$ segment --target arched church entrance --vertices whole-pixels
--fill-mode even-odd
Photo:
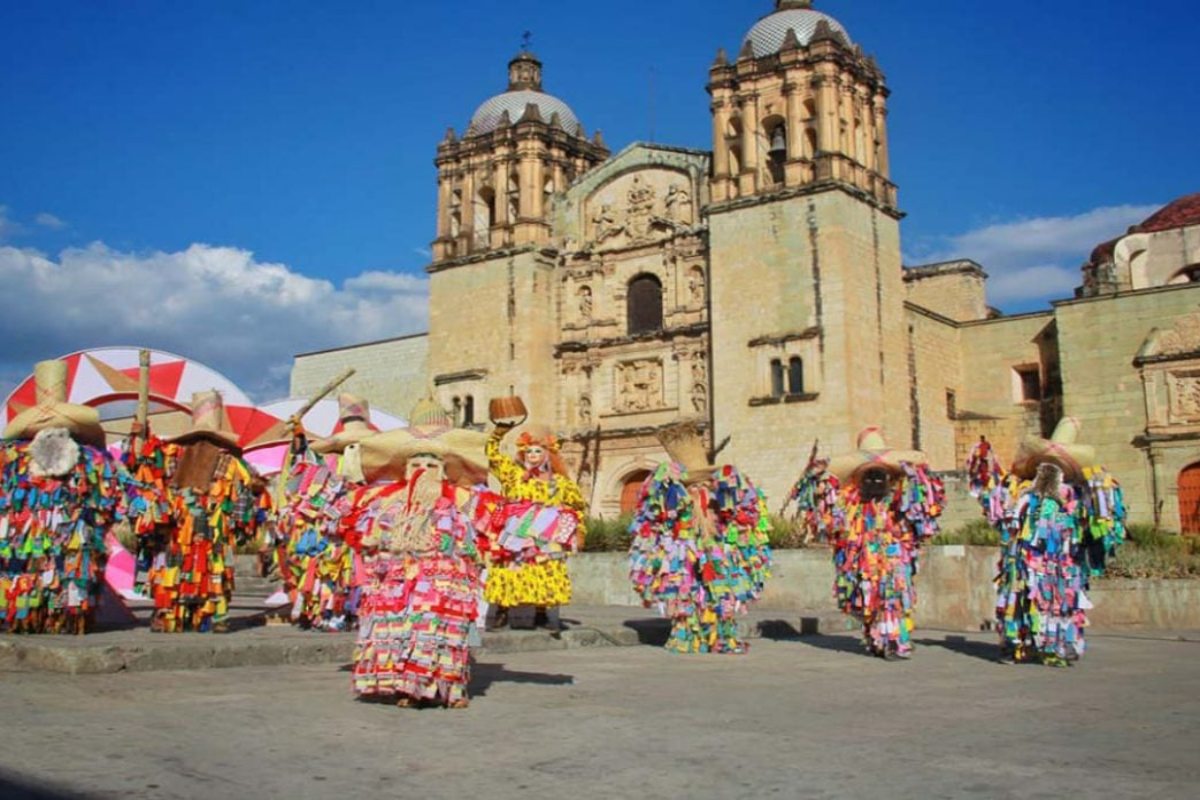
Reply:
[[[1180,473],[1178,483],[1179,509],[1181,532],[1186,535],[1200,535],[1200,462],[1188,466]]]
[[[639,491],[642,485],[651,474],[649,470],[642,469],[630,473],[623,481],[620,498],[620,514],[632,514],[636,507]]]

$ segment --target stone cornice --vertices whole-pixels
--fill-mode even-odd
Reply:
[[[696,337],[705,335],[710,331],[709,322],[701,322],[630,336],[610,337],[605,339],[564,341],[555,346],[555,358],[561,357],[564,353],[581,353],[593,350],[610,348],[639,343],[652,342],[668,342],[681,337]]]
[[[530,252],[541,252],[545,250],[544,246],[531,244],[517,247],[490,250],[479,252],[431,263],[424,268],[426,273],[430,274],[466,265],[502,258],[511,257]]]
[[[901,220],[906,216],[904,212],[883,203],[866,191],[845,182],[834,180],[823,180],[802,186],[785,188],[711,204],[701,209],[701,216],[709,216],[794,198],[818,194],[828,191],[839,191],[867,203],[896,220]]]

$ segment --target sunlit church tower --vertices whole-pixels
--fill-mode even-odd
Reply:
[[[481,104],[460,139],[451,128],[437,149],[438,187],[437,237],[432,245],[429,358],[438,399],[457,410],[461,423],[481,422],[486,416],[477,406],[488,398],[517,391],[525,398],[535,416],[543,418],[553,410],[552,387],[555,312],[552,274],[556,261],[553,255],[540,252],[551,240],[550,222],[552,198],[583,173],[609,155],[599,135],[590,141],[570,106],[542,90],[542,63],[531,53],[523,50],[508,65],[508,90]]]
[[[812,8],[810,0],[777,0],[776,9],[753,25],[732,62],[720,51],[709,76],[713,130],[711,204],[708,208],[713,351],[715,439],[731,438],[726,456],[772,486],[782,486],[817,436],[826,450],[845,450],[859,426],[882,423],[892,444],[903,447],[911,438],[906,322],[895,186],[889,180],[886,117],[887,87],[882,73],[837,20]]]

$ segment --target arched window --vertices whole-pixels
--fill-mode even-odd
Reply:
[[[771,381],[771,396],[775,398],[781,398],[784,394],[785,379],[783,362],[779,359],[772,359],[770,363]]]
[[[638,497],[642,486],[651,473],[646,470],[639,470],[627,475],[623,482],[620,499],[620,506],[621,514],[631,514],[636,510]]]
[[[767,145],[767,169],[771,182],[776,185],[784,184],[784,166],[786,162],[788,146],[786,125],[784,120],[779,117],[771,117],[764,121],[763,129],[766,133]]]
[[[799,395],[804,393],[803,368],[803,360],[799,357],[790,357],[788,364],[788,394],[793,395]]]
[[[1174,275],[1168,282],[1168,284],[1174,284],[1195,283],[1200,282],[1200,263],[1187,266],[1177,271]]]
[[[633,278],[628,287],[627,310],[627,322],[628,336],[658,331],[663,327],[662,283],[655,275],[644,274]]]
[[[486,247],[490,242],[490,229],[495,223],[496,210],[495,205],[495,192],[489,187],[484,187],[478,193],[474,202],[473,234],[476,245]]]

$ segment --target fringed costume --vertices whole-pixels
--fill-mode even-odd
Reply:
[[[668,431],[660,435],[671,454],[695,465],[691,475],[678,463],[662,463],[641,487],[631,528],[630,576],[634,589],[647,607],[655,606],[673,622],[667,649],[682,653],[743,653],[749,645],[739,638],[737,617],[761,597],[770,574],[769,519],[763,494],[741,473],[730,465],[714,468],[703,465],[703,451],[680,445],[689,432]]]
[[[859,450],[836,459],[829,466],[830,475],[820,473],[820,462],[811,462],[793,494],[803,501],[799,504],[800,517],[819,535],[832,531],[835,601],[842,612],[861,622],[865,647],[876,656],[908,658],[912,651],[913,615],[916,603],[915,577],[918,571],[920,544],[938,533],[937,519],[945,507],[943,483],[928,471],[923,453],[888,450],[878,429],[869,427],[859,435]],[[835,508],[827,498],[829,486],[839,486]],[[823,507],[810,508],[803,498],[815,498]]]
[[[996,583],[997,590],[996,617],[1003,661],[1038,661],[1053,666],[1066,666],[1081,657],[1085,650],[1086,611],[1092,606],[1086,595],[1089,577],[1101,574],[1106,560],[1125,538],[1125,508],[1119,483],[1101,467],[1091,466],[1095,459],[1093,448],[1075,443],[1079,426],[1073,418],[1063,418],[1049,440],[1031,437],[1022,443],[1009,475],[994,467],[994,480],[977,494],[986,517],[1001,537]],[[971,463],[978,461],[977,451],[971,456]]]

